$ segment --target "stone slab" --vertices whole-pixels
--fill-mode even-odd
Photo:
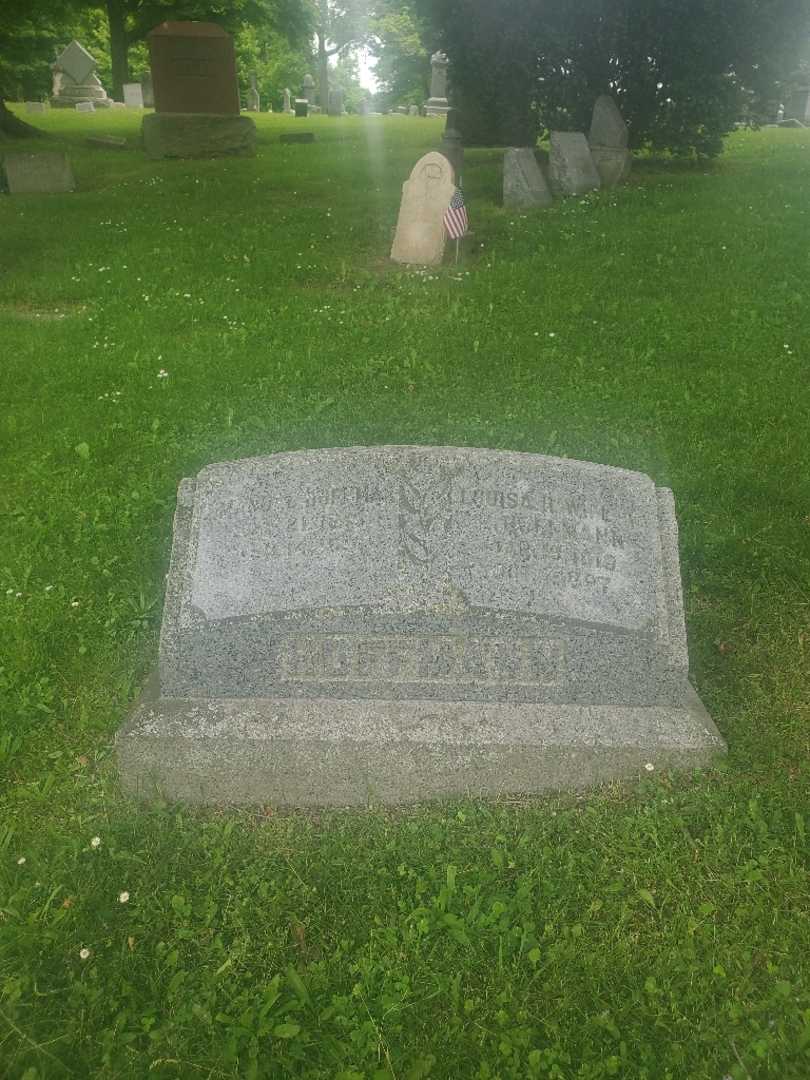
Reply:
[[[123,88],[124,104],[129,108],[143,109],[144,105],[143,87],[139,81],[134,83],[127,83],[123,84]]]
[[[97,66],[95,59],[79,42],[74,39],[69,44],[56,59],[56,63],[60,70],[66,73],[75,84],[84,84],[94,72]]]
[[[553,202],[552,194],[537,162],[534,150],[527,147],[507,149],[504,154],[503,177],[503,205],[508,208],[526,209],[551,206]]]
[[[612,147],[622,149],[627,149],[629,140],[628,130],[620,111],[613,97],[609,95],[600,95],[595,102],[588,140],[591,146]]]
[[[415,165],[408,180],[403,183],[401,204],[390,258],[395,262],[418,265],[436,265],[442,262],[446,240],[446,232],[443,219],[455,190],[455,180],[452,165],[442,153],[432,151],[421,158]]]
[[[98,149],[128,149],[130,146],[125,138],[110,136],[90,136],[85,139],[85,144]]]
[[[26,113],[44,113],[46,110],[46,105],[42,102],[37,102],[27,101],[25,104],[25,109]]]
[[[93,101],[80,101],[75,103],[75,111],[86,113],[95,113],[95,105]]]
[[[294,115],[298,118],[307,118],[311,108],[310,102],[305,98],[296,98],[294,101]]]
[[[279,142],[288,144],[303,143],[315,143],[315,132],[289,132],[282,133],[279,137]]]
[[[597,146],[591,146],[591,155],[599,175],[602,187],[607,188],[613,187],[627,179],[631,171],[632,159],[631,151],[625,149]]]
[[[142,134],[145,153],[151,158],[201,158],[225,156],[255,156],[256,130],[254,122],[246,116],[190,114],[183,115],[155,112],[144,117],[142,124]]]
[[[614,706],[547,706],[495,703],[369,700],[365,701],[264,699],[160,700],[153,683],[117,737],[116,749],[123,789],[135,798],[159,798],[196,804],[267,805],[294,807],[401,805],[438,798],[487,797],[583,790],[601,783],[649,776],[651,764],[655,770],[709,766],[726,746],[693,690],[682,707],[625,708]]]
[[[73,192],[76,186],[73,173],[66,155],[57,152],[23,153],[14,152],[2,154],[2,165],[10,194],[51,194]]]
[[[673,498],[641,473],[535,455],[449,447],[358,447],[290,453],[211,466],[180,485],[160,645],[159,677],[118,737],[119,761],[126,790],[197,801],[330,805],[412,801],[434,796],[562,789],[633,774],[644,766],[703,765],[724,746],[689,683]]]
[[[566,132],[552,132],[550,136],[550,159],[549,166],[551,187],[554,192],[564,195],[579,195],[601,187],[601,181],[592,157],[587,139],[582,133]]]
[[[154,28],[148,35],[153,92],[156,110],[161,113],[239,116],[240,106],[234,47],[231,35],[214,23],[167,21]]]

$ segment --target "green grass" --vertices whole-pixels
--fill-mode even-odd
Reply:
[[[276,134],[296,121],[262,116],[255,160],[148,163],[138,151],[97,151],[82,144],[90,130],[136,136],[137,114],[36,117],[71,155],[80,189],[70,196],[0,198],[0,439],[0,1077],[298,1077],[346,1080],[478,1078],[806,1080],[810,1073],[810,625],[810,201],[810,131],[739,132],[711,168],[642,162],[628,187],[523,216],[498,207],[499,153],[468,151],[465,184],[473,229],[462,264],[418,274],[386,263],[402,179],[440,134],[439,121],[314,118],[315,146],[280,146]],[[575,800],[437,805],[405,813],[235,814],[128,805],[118,789],[110,744],[155,656],[177,481],[216,460],[308,447],[378,443],[461,444],[565,455],[643,471],[676,493],[693,679],[729,745],[728,763],[702,775],[658,776]]]

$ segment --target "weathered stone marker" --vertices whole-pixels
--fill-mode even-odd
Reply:
[[[420,265],[439,265],[443,258],[446,239],[444,216],[455,190],[455,182],[452,165],[441,152],[432,151],[421,158],[415,165],[408,180],[403,183],[401,203],[390,259],[400,263]]]
[[[576,195],[588,192],[601,186],[600,177],[592,157],[588,142],[584,134],[572,132],[550,132],[550,150],[549,173],[552,188],[555,193],[565,195]]]
[[[591,127],[588,138],[591,154],[603,187],[612,187],[626,179],[630,172],[632,164],[632,156],[628,148],[629,137],[627,127],[615,101],[610,95],[600,95],[595,102]]]
[[[216,24],[200,22],[164,22],[147,34],[156,113],[144,117],[142,128],[144,148],[150,158],[185,158],[227,156],[252,156],[255,152],[256,130],[252,119],[239,115],[240,107],[233,40],[230,35]]]
[[[24,153],[16,152],[0,155],[0,164],[5,174],[9,193],[13,195],[22,194],[53,194],[73,192],[76,186],[74,175],[67,157],[63,153],[47,151],[35,153]]]
[[[673,497],[645,475],[583,462],[480,449],[393,446],[305,451],[213,465],[180,485],[160,647],[159,676],[117,737],[118,758],[125,790],[197,802],[270,803],[295,806],[409,802],[432,797],[574,789],[659,767],[704,765],[725,746],[689,682]]]
[[[539,207],[547,207],[553,205],[553,199],[547,183],[539,167],[533,147],[507,149],[504,155],[503,178],[503,207],[525,209]]]

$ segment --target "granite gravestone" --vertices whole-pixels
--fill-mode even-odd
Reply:
[[[91,101],[80,101],[75,104],[75,111],[87,113],[91,113],[95,112],[95,104]]]
[[[261,100],[257,85],[257,73],[251,73],[250,78],[250,85],[247,96],[247,111],[254,112],[261,112]]]
[[[401,263],[423,265],[441,264],[447,239],[443,216],[456,189],[452,166],[444,154],[434,151],[423,156],[415,165],[408,180],[403,185],[401,204],[391,254],[391,260]]]
[[[142,89],[143,103],[145,108],[154,108],[154,92],[151,72],[148,72],[141,76],[140,81]]]
[[[328,116],[342,116],[344,113],[344,93],[341,87],[330,89],[328,103]]]
[[[425,116],[442,116],[448,112],[449,104],[447,97],[447,78],[448,58],[445,53],[438,51],[431,56],[431,75],[430,98],[424,103]]]
[[[73,40],[60,54],[51,68],[53,77],[51,104],[57,108],[73,108],[77,103],[92,102],[95,106],[106,108],[112,104],[95,72],[97,63],[91,54],[77,41]]]
[[[283,92],[283,99],[282,112],[286,115],[291,115],[294,111],[291,104],[291,97],[289,88],[285,88]]]
[[[655,768],[703,765],[725,746],[689,682],[673,497],[643,474],[582,462],[491,450],[397,446],[306,451],[213,465],[180,485],[160,645],[159,677],[117,736],[118,759],[125,790],[197,802],[329,805],[408,802],[445,795],[487,795],[578,788]]]
[[[249,156],[255,153],[256,128],[252,120],[240,115],[239,96],[232,37],[216,24],[199,22],[165,22],[151,31],[148,36],[156,113],[144,117],[142,129],[145,152],[152,158],[174,157],[185,158],[232,155]]]
[[[9,193],[13,195],[24,194],[56,194],[75,191],[75,180],[69,161],[64,154],[56,152],[24,153],[15,152],[2,154],[2,165]]]
[[[144,105],[144,100],[143,87],[139,81],[134,83],[127,83],[123,84],[123,90],[124,104],[129,108],[143,109]]]
[[[539,207],[547,207],[553,204],[553,199],[547,183],[540,169],[533,148],[508,148],[504,155],[503,178],[503,207],[524,209]]]
[[[592,158],[600,177],[601,185],[605,187],[612,187],[626,179],[630,172],[632,159],[628,146],[628,130],[614,99],[609,95],[600,95],[595,102],[588,141]]]
[[[46,105],[42,102],[25,101],[25,111],[28,113],[44,113],[46,110]]]
[[[578,195],[599,188],[602,184],[591,154],[587,139],[582,133],[566,132],[550,132],[550,149],[549,172],[552,190],[559,194],[568,195]]]

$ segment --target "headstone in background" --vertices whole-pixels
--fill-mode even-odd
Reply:
[[[419,116],[419,107],[415,104],[411,104],[408,108],[408,114],[411,116]]]
[[[93,101],[81,101],[74,104],[75,111],[91,113],[95,112],[95,106]]]
[[[140,109],[144,107],[143,89],[140,82],[128,83],[123,84],[123,88],[124,104],[129,108],[136,108]]]
[[[308,117],[310,104],[306,98],[296,98],[294,101],[294,115],[298,118],[304,118]]]
[[[307,100],[310,106],[315,106],[315,81],[311,74],[305,74],[303,81],[303,87],[302,94],[303,98]]]
[[[147,72],[141,76],[140,81],[142,89],[144,107],[149,108],[154,108],[154,92],[151,72]]]
[[[391,260],[401,263],[421,265],[435,265],[441,263],[444,253],[446,234],[443,219],[455,190],[455,180],[452,167],[444,154],[434,151],[427,154],[418,161],[403,186],[400,210],[391,253]]]
[[[505,151],[503,169],[503,206],[509,208],[527,209],[552,206],[553,199],[547,183],[538,164],[533,148],[510,148]]]
[[[366,99],[362,99],[358,104],[357,110],[359,115],[364,116],[369,115],[370,111],[370,102]]]
[[[180,484],[160,643],[159,676],[118,735],[117,754],[124,788],[131,793],[197,802],[306,806],[408,803],[433,797],[506,795],[582,788],[659,768],[705,766],[726,747],[689,682],[673,494],[638,472],[539,455],[454,447],[380,446],[303,451],[213,465]]]
[[[126,109],[127,107],[124,102],[112,101],[110,106],[112,110],[121,109]]]
[[[290,115],[295,114],[291,104],[291,93],[288,87],[283,90],[283,106],[282,110],[285,115]]]
[[[260,101],[260,97],[257,86],[257,73],[251,73],[250,78],[250,86],[247,97],[247,111],[252,112],[260,112],[261,106]]]
[[[25,109],[26,113],[44,113],[46,110],[46,105],[42,102],[25,101]]]
[[[601,181],[584,134],[571,132],[552,132],[550,136],[550,156],[549,171],[552,190],[559,194],[568,195],[582,194],[600,187]]]
[[[459,110],[449,108],[446,115],[445,129],[438,149],[450,162],[453,168],[456,182],[459,186],[463,174],[464,152],[462,137],[459,127]]]
[[[99,107],[109,107],[112,103],[95,73],[97,63],[90,53],[74,39],[60,54],[51,67],[53,78],[51,105],[57,108],[72,108],[82,102],[92,102]]]
[[[610,95],[600,95],[595,102],[591,127],[588,139],[592,158],[599,174],[602,187],[612,187],[626,179],[630,172],[632,161],[632,156],[628,148],[628,130],[615,101]]]
[[[10,194],[55,194],[75,191],[75,181],[71,167],[66,155],[51,151],[38,153],[2,153],[2,167],[5,174],[7,187]]]
[[[807,126],[803,122],[797,119],[788,119],[780,121],[777,126],[781,128],[803,129]]]
[[[287,144],[304,143],[313,143],[315,140],[315,134],[312,132],[288,132],[282,133],[279,137],[279,142]]]
[[[197,22],[164,22],[149,33],[150,60],[156,111],[144,117],[142,128],[144,149],[151,158],[175,157],[182,158],[254,155],[256,131],[253,121],[239,114],[240,108],[233,39],[217,24]]]
[[[339,87],[329,90],[328,116],[340,116],[344,114],[344,93],[342,88]]]
[[[431,55],[431,78],[430,97],[425,104],[425,115],[432,116],[445,115],[450,107],[447,98],[447,76],[448,58],[444,53],[439,51]]]
[[[804,86],[800,86],[793,90],[788,97],[785,106],[784,120],[797,120],[801,122],[803,126],[810,124],[810,87]]]

